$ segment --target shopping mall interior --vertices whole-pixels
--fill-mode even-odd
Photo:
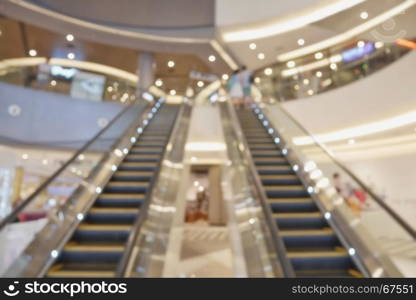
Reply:
[[[352,278],[416,277],[416,132],[416,91],[416,0],[169,0],[0,0],[0,277],[99,278],[109,277],[162,278],[239,278],[347,277]]]

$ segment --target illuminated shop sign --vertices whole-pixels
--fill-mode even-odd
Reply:
[[[54,76],[58,77],[62,77],[66,79],[71,79],[77,72],[77,70],[73,68],[64,68],[60,66],[54,66],[51,66],[51,74]]]
[[[363,46],[359,46],[349,49],[341,53],[343,61],[344,62],[348,63],[359,59],[374,52],[375,51],[375,47],[374,43],[370,42],[366,42]]]

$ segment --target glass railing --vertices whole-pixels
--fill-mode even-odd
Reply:
[[[262,92],[262,101],[269,103],[273,103],[277,101],[281,102],[309,97],[329,91],[346,85],[371,75],[398,60],[410,51],[409,49],[398,45],[397,43],[390,43],[379,41],[376,42],[363,39],[356,38],[347,42],[325,50],[293,60],[275,64],[255,72],[254,77],[255,84]]]
[[[84,99],[94,101],[107,101],[119,103],[128,104],[134,101],[136,97],[137,76],[128,72],[104,65],[87,62],[62,59],[48,59],[40,57],[33,58],[22,58],[8,59],[0,61],[0,82],[3,82],[29,88],[62,94],[69,95],[74,98]],[[153,97],[149,93],[146,97]]]
[[[276,225],[273,219],[270,211],[266,203],[266,196],[263,191],[251,157],[247,151],[248,147],[239,124],[235,111],[229,101],[219,103],[225,138],[228,152],[229,162],[224,168],[224,177],[230,182],[229,187],[232,191],[231,207],[234,217],[232,224],[236,226],[239,234],[242,246],[247,275],[249,277],[293,277],[294,273],[286,255],[284,245],[277,231]]]
[[[33,277],[42,275],[47,269],[50,263],[58,256],[62,244],[71,234],[73,228],[83,220],[85,214],[92,202],[103,190],[104,186],[116,170],[118,166],[144,129],[158,111],[163,102],[162,98],[151,107],[146,101],[135,102],[124,108],[112,121],[66,161],[29,196],[14,207],[11,213],[0,221],[0,275],[5,276]],[[49,196],[57,186],[60,186],[63,181],[67,183],[65,193],[58,198]]]
[[[263,103],[253,105],[254,112],[276,143],[280,144],[283,153],[288,159],[293,169],[299,176],[307,188],[312,197],[316,200],[325,217],[334,227],[341,236],[350,254],[357,264],[361,266],[366,276],[377,277],[415,277],[416,263],[416,229],[389,205],[388,201],[377,194],[345,165],[341,162],[322,144],[285,111],[281,104],[267,105]],[[301,145],[297,142],[300,137],[306,137],[308,142]]]
[[[141,214],[135,227],[135,233],[130,236],[122,261],[117,272],[117,276],[122,277],[164,277],[165,267],[169,255],[175,255],[177,249],[173,250],[169,248],[174,244],[171,239],[172,233],[176,225],[174,224],[175,216],[180,215],[180,206],[185,198],[185,187],[183,183],[186,168],[183,161],[185,148],[191,115],[192,107],[190,101],[185,101],[180,110],[177,117],[161,162],[160,169],[157,177],[152,185],[151,193],[147,197],[146,202],[141,210]]]

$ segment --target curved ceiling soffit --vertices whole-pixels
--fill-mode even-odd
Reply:
[[[295,30],[327,18],[333,15],[354,7],[367,1],[368,0],[323,0],[321,3],[299,10],[295,13],[290,13],[284,16],[280,16],[261,21],[253,22],[249,24],[232,25],[221,28],[222,35],[222,39],[226,42],[232,43],[236,42],[249,41],[275,36]]]
[[[158,35],[153,32],[140,32],[131,30],[124,28],[115,28],[101,24],[97,24],[82,20],[49,10],[23,0],[0,0],[0,12],[10,17],[41,27],[59,32],[64,34],[70,32],[84,39],[105,44],[115,44],[121,47],[131,48],[143,51],[173,53],[182,53],[193,54],[204,60],[215,51],[222,58],[215,63],[220,72],[227,72],[231,69],[235,69],[236,64],[223,47],[219,45],[215,38],[215,30],[212,30],[212,37],[183,37],[164,35],[162,30]],[[171,32],[163,32],[166,34],[173,34],[178,32],[169,30]],[[182,34],[186,31],[191,31],[186,29]]]
[[[88,0],[25,0],[26,1],[47,9],[80,19],[92,22],[97,24],[102,23],[113,26],[155,29],[167,29],[206,28],[214,26],[215,18],[214,16],[215,0],[173,0],[169,1],[163,0]]]
[[[140,39],[138,40],[183,44],[208,44],[212,38],[186,37],[186,33],[191,33],[195,31],[188,29],[179,30],[175,30],[176,33],[182,32],[183,37],[171,36],[172,32],[171,30],[151,30],[147,29],[142,31],[138,28],[133,29],[125,27],[113,27],[106,24],[100,24],[81,19],[50,10],[23,0],[5,0],[4,5],[10,4],[6,8],[6,15],[7,13],[7,9],[16,9],[16,6],[27,11],[53,20],[62,22],[80,27],[84,29],[117,35],[129,38]]]

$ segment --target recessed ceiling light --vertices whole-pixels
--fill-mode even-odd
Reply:
[[[155,84],[157,87],[161,87],[163,85],[163,81],[161,79],[157,79],[155,82]]]
[[[261,82],[261,79],[258,77],[257,76],[254,80],[256,84],[257,82],[257,84]]]
[[[309,85],[310,82],[309,79],[305,78],[303,81],[304,86],[305,85]]]
[[[287,61],[287,66],[288,68],[292,68],[296,66],[296,63],[293,61],[289,61],[288,63]]]
[[[223,80],[228,80],[229,79],[229,75],[227,74],[223,74],[222,77]]]
[[[315,54],[315,59],[318,59],[316,60],[322,59],[324,55],[323,54],[322,52],[318,52],[316,53]]]
[[[368,12],[364,11],[360,13],[360,18],[364,20],[366,20],[369,16]]]
[[[273,74],[273,72],[272,68],[267,68],[264,70],[264,74],[268,76],[269,76]]]
[[[298,91],[300,88],[300,87],[297,83],[294,87],[294,90]]]
[[[365,42],[363,41],[359,41],[358,43],[357,41],[357,46],[361,48],[363,48],[365,46]]]
[[[28,52],[31,57],[33,57],[37,55],[37,51],[34,49],[30,49],[29,52]]]
[[[211,62],[215,62],[216,61],[216,57],[214,55],[210,55],[208,58],[209,61]]]
[[[300,39],[299,38],[297,42],[299,46],[303,46],[305,44],[305,40],[301,38]]]
[[[67,54],[67,58],[71,60],[75,59],[75,54],[72,52],[71,52]]]
[[[333,70],[337,70],[337,68],[338,68],[336,63],[332,63],[331,65],[330,63],[330,68]]]
[[[167,65],[169,68],[173,68],[175,66],[175,62],[173,60],[169,60],[171,61],[168,61]]]
[[[173,96],[176,95],[176,90],[172,89],[172,91],[171,89],[169,93],[171,93],[169,94]]]
[[[257,58],[260,60],[264,60],[265,58],[265,54],[263,53],[258,53]]]
[[[382,48],[384,45],[384,43],[380,41],[377,41],[375,44],[376,49]]]
[[[254,43],[250,43],[249,46],[249,47],[251,50],[255,50],[257,47],[258,46]]]
[[[307,94],[311,96],[314,95],[314,91],[311,89],[310,90],[309,89],[307,93],[309,93]]]
[[[316,74],[317,77],[320,78],[321,78],[323,74],[322,73],[321,71],[317,71]]]
[[[74,36],[72,34],[68,34],[66,35],[66,39],[69,43],[70,42],[74,41]]]
[[[198,81],[197,84],[198,87],[203,87],[204,86],[204,82],[202,81]]]
[[[57,83],[56,80],[53,80],[50,82],[51,86],[56,86]]]

